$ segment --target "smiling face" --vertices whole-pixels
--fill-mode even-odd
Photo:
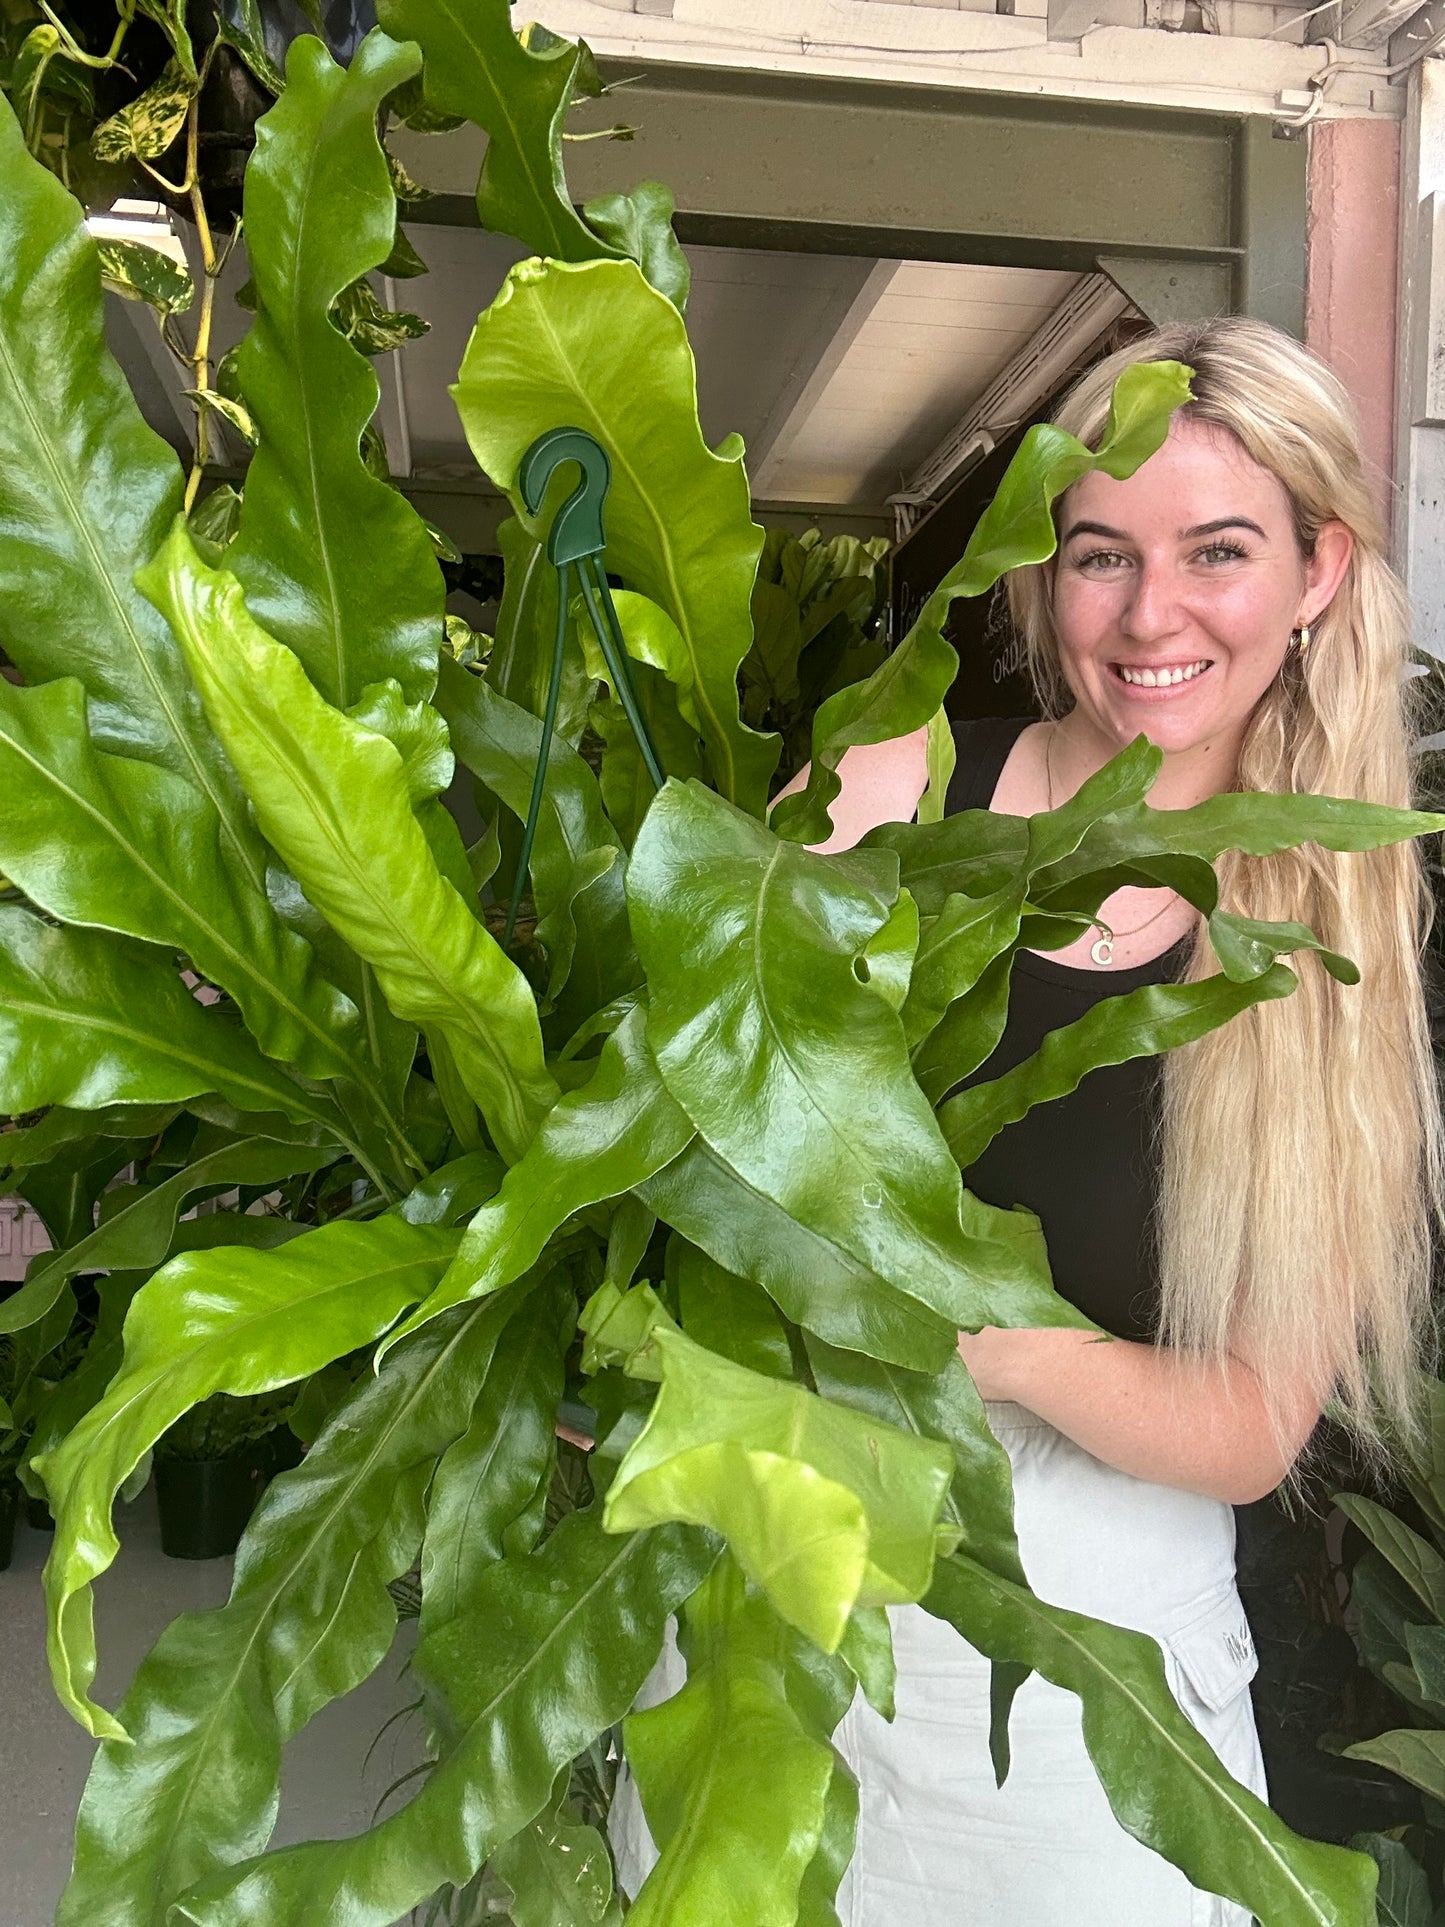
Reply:
[[[1253,711],[1279,672],[1293,630],[1318,618],[1344,577],[1353,540],[1342,523],[1326,523],[1308,556],[1297,543],[1289,496],[1277,477],[1254,461],[1228,430],[1177,416],[1164,446],[1127,481],[1092,473],[1070,491],[1059,510],[1060,546],[1053,577],[1052,604],[1064,676],[1077,701],[1072,727],[1089,726],[1109,755],[1142,732],[1169,756],[1200,752],[1233,765]]]

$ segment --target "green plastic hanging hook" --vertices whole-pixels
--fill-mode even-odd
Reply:
[[[548,558],[557,571],[558,608],[552,664],[533,785],[503,939],[504,947],[511,942],[542,806],[561,683],[574,570],[614,691],[622,705],[654,787],[661,788],[665,776],[633,683],[623,634],[601,560],[605,548],[604,509],[613,471],[605,448],[585,430],[562,427],[543,434],[526,453],[519,474],[520,491],[530,514],[540,513],[553,475],[567,462],[577,462],[581,471],[579,483],[554,517],[547,545]]]

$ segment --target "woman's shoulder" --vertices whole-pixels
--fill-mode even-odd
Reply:
[[[946,808],[948,813],[989,808],[1006,761],[1017,740],[1035,719],[1028,717],[992,717],[952,721],[955,750],[955,768],[947,789]]]

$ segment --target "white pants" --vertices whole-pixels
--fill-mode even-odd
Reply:
[[[1178,1870],[1128,1835],[1114,1819],[1084,1747],[1076,1696],[1033,1676],[1015,1698],[1011,1720],[1012,1766],[1004,1788],[996,1789],[989,1754],[989,1666],[950,1626],[912,1606],[891,1612],[898,1672],[896,1719],[889,1725],[858,1696],[834,1739],[860,1781],[860,1811],[855,1856],[837,1899],[841,1927],[1250,1927],[1246,1910],[1194,1889]],[[988,1420],[1012,1459],[1018,1534],[1024,1568],[1035,1591],[1049,1602],[1147,1633],[1160,1643],[1172,1692],[1235,1778],[1264,1798],[1264,1777],[1248,1689],[1257,1662],[1234,1580],[1234,1522],[1226,1503],[1138,1480],[1106,1466],[1019,1406],[991,1403]],[[634,1787],[624,1773],[610,1823],[622,1885],[634,1895],[656,1858]],[[642,1698],[652,1704],[682,1685],[683,1665],[671,1641]]]

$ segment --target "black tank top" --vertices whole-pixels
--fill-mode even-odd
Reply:
[[[1158,1059],[1146,1058],[1093,1071],[1069,1097],[1036,1107],[1002,1132],[963,1176],[969,1189],[989,1204],[1029,1207],[1043,1222],[1056,1290],[1103,1328],[1120,1337],[1150,1342],[1156,1337],[1159,1299],[1153,1220],[1157,1191]],[[1023,951],[1014,962],[1006,1030],[994,1054],[961,1088],[999,1076],[1032,1054],[1048,1032],[1073,1022],[1105,997],[1176,978],[1190,949],[1187,938],[1161,956],[1137,967],[1092,972]],[[958,762],[946,796],[948,811],[988,808],[1007,756],[1029,719],[1009,718],[954,723]]]

